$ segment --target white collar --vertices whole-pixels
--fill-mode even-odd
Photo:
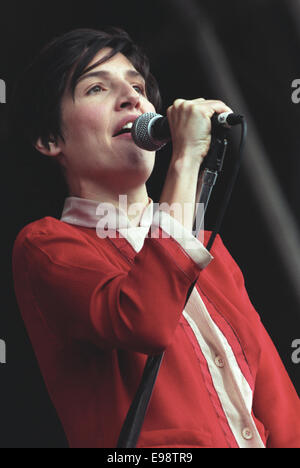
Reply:
[[[60,220],[66,223],[91,228],[96,228],[99,233],[99,225],[105,214],[105,219],[111,227],[120,232],[138,253],[141,250],[153,219],[153,202],[149,197],[149,203],[144,209],[141,216],[139,226],[133,226],[124,210],[120,207],[116,207],[106,203],[100,203],[94,200],[86,199],[72,196],[65,199],[62,215]]]

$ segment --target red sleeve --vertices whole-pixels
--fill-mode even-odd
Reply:
[[[300,448],[300,400],[287,372],[275,347],[269,335],[265,329],[258,315],[250,301],[245,287],[243,275],[238,266],[224,246],[219,236],[217,242],[221,248],[222,259],[226,262],[227,266],[230,270],[236,285],[241,303],[247,304],[247,307],[252,324],[251,325],[256,334],[260,348],[258,365],[256,370],[255,387],[254,393],[253,408],[255,416],[262,422],[269,432],[268,439],[268,448]]]
[[[300,401],[298,396],[275,348],[269,336],[262,324],[259,330],[261,347],[261,356],[256,381],[254,396],[254,411],[257,418],[261,420],[265,426],[269,431],[268,444],[268,448],[300,448]]]
[[[173,238],[165,239],[146,238],[143,249],[137,254],[130,270],[126,272],[115,266],[80,234],[79,230],[57,221],[54,227],[40,230],[27,227],[19,235],[15,243],[13,254],[13,266],[16,294],[21,310],[27,308],[27,320],[35,321],[31,313],[28,320],[28,307],[34,310],[54,335],[65,341],[69,339],[89,340],[101,348],[117,347],[147,354],[159,353],[169,345],[183,309],[188,291],[191,285],[198,277],[201,269],[185,252]],[[104,247],[109,245],[109,240],[101,240]]]

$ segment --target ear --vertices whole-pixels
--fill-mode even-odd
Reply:
[[[57,142],[53,139],[49,139],[48,143],[49,147],[48,149],[43,143],[41,139],[39,137],[34,146],[37,150],[43,154],[51,157],[55,157],[59,156],[60,153],[61,155],[61,148]]]

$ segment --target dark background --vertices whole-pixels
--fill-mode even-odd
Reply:
[[[125,28],[137,42],[143,45],[152,63],[152,71],[159,81],[166,109],[177,97],[189,99],[199,97],[223,99],[205,63],[205,47],[198,44],[188,11],[191,4],[198,9],[202,21],[209,21],[218,40],[222,46],[232,73],[239,86],[264,147],[268,159],[299,230],[300,220],[299,202],[300,198],[299,182],[300,170],[299,145],[300,105],[292,104],[291,82],[300,77],[300,42],[298,34],[299,20],[288,6],[293,2],[273,0],[198,0],[191,2],[183,0],[186,15],[176,9],[178,1],[166,0],[143,2],[139,0],[85,2],[7,2],[1,5],[0,34],[0,76],[7,84],[7,104],[0,104],[1,124],[5,126],[6,112],[14,81],[20,71],[41,47],[54,36],[78,27],[100,28],[109,24]],[[49,399],[15,301],[11,273],[11,250],[16,235],[23,226],[43,216],[60,216],[64,194],[64,189],[55,172],[42,157],[38,157],[28,148],[24,148],[16,141],[1,143],[2,231],[2,304],[0,318],[0,338],[6,341],[8,363],[0,365],[0,446],[5,448],[22,447],[67,447],[65,437]],[[264,216],[250,186],[247,171],[242,170],[235,188],[232,200],[221,230],[223,240],[243,271],[250,296],[277,348],[299,394],[300,390],[300,366],[291,362],[292,340],[300,338],[300,308],[299,299],[287,276]],[[229,176],[231,167],[230,158],[234,158],[235,150],[233,145],[210,204],[206,227],[212,228],[217,210]],[[155,170],[148,184],[150,195],[157,202],[169,161],[170,151],[169,146],[158,156]]]

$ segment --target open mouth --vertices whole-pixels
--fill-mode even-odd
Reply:
[[[133,122],[129,122],[126,124],[115,134],[112,136],[114,137],[124,134],[128,133],[131,134],[131,130],[133,125]]]

